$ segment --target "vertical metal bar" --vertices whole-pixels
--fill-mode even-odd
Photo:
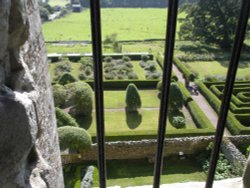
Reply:
[[[103,81],[102,58],[102,49],[101,28],[100,5],[100,4],[99,0],[90,0],[91,21],[92,37],[92,43],[93,55],[94,65],[95,87],[95,96],[96,120],[98,151],[98,157],[99,179],[99,187],[104,188],[106,187],[106,171],[105,150],[105,139],[104,130],[105,132],[104,123],[104,110],[103,87]]]
[[[249,16],[250,6],[250,1],[248,0],[243,0],[239,19],[237,28],[236,33],[233,49],[228,71],[227,73],[227,77],[223,96],[222,103],[220,110],[215,137],[214,143],[214,147],[211,156],[209,170],[206,184],[206,188],[212,188],[216,169],[217,162],[219,157],[219,153],[222,140],[225,126],[229,107],[230,106],[231,96],[233,89],[235,79],[239,62],[240,55],[243,43]]]
[[[160,111],[158,123],[157,153],[156,155],[154,171],[154,182],[153,186],[154,188],[158,188],[160,185],[160,178],[162,169],[163,159],[163,155],[164,143],[166,128],[166,124],[168,108],[168,100],[170,87],[171,77],[172,65],[174,46],[176,29],[176,25],[178,9],[178,0],[169,0],[168,10],[168,14],[167,27],[166,33],[165,48],[164,59],[162,87],[162,94],[160,106]]]

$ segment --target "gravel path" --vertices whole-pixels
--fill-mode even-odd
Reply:
[[[206,99],[199,93],[199,95],[192,95],[193,100],[195,101],[206,115],[216,129],[218,119],[218,115],[217,114],[213,109],[208,103]],[[185,81],[182,74],[174,64],[173,65],[173,70],[177,77],[178,77],[178,81],[183,82],[181,83],[185,84]],[[225,127],[224,136],[229,136],[231,135],[229,131]]]

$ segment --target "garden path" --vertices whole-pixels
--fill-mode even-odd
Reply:
[[[206,99],[199,93],[199,95],[192,95],[193,100],[195,101],[206,115],[216,129],[218,118],[218,117],[216,113],[208,103]],[[185,81],[182,74],[174,64],[173,65],[173,71],[176,75],[178,79],[181,83],[185,84]],[[231,135],[227,128],[225,128],[224,132],[224,136],[229,136]]]

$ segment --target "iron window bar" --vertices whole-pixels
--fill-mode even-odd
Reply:
[[[250,1],[248,0],[242,0],[242,4],[237,28],[233,47],[232,53],[229,66],[227,73],[227,75],[222,101],[220,109],[219,118],[217,124],[217,126],[214,141],[214,147],[211,155],[209,168],[208,175],[206,183],[206,188],[212,188],[218,159],[222,140],[225,126],[227,118],[228,110],[230,106],[231,97],[233,89],[235,79],[239,62],[241,51],[243,44],[246,30],[247,26],[250,8]]]
[[[95,90],[95,97],[96,119],[97,138],[98,148],[98,157],[99,179],[99,187],[104,188],[106,187],[106,171],[105,148],[105,140],[104,109],[103,86],[103,80],[102,57],[102,50],[101,27],[101,22],[100,5],[100,1],[98,0],[90,0],[91,23],[92,37],[93,61],[94,59],[94,74],[95,80],[94,84]]]
[[[162,93],[160,105],[160,110],[158,122],[158,128],[157,147],[157,151],[155,160],[154,175],[154,179],[153,186],[154,188],[158,188],[160,185],[160,180],[162,168],[163,160],[163,155],[164,143],[166,128],[167,115],[168,107],[168,100],[171,80],[172,64],[174,48],[175,38],[176,29],[176,25],[178,9],[178,0],[169,0],[168,9],[168,15],[166,33],[165,47],[164,58],[163,74],[162,81]]]

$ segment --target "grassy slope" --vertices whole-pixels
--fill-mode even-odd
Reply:
[[[165,38],[166,15],[167,13],[166,9],[152,8],[143,9],[139,8],[116,8],[112,9],[106,8],[101,10],[102,16],[102,31],[103,37],[113,33],[118,33],[118,40],[140,40],[148,38]],[[64,18],[43,24],[43,30],[46,41],[57,40],[91,40],[90,23],[90,18],[89,11],[88,9],[80,13],[73,13],[69,15]],[[185,17],[185,13],[181,13],[180,17]],[[177,32],[179,27],[179,23],[177,26]]]

